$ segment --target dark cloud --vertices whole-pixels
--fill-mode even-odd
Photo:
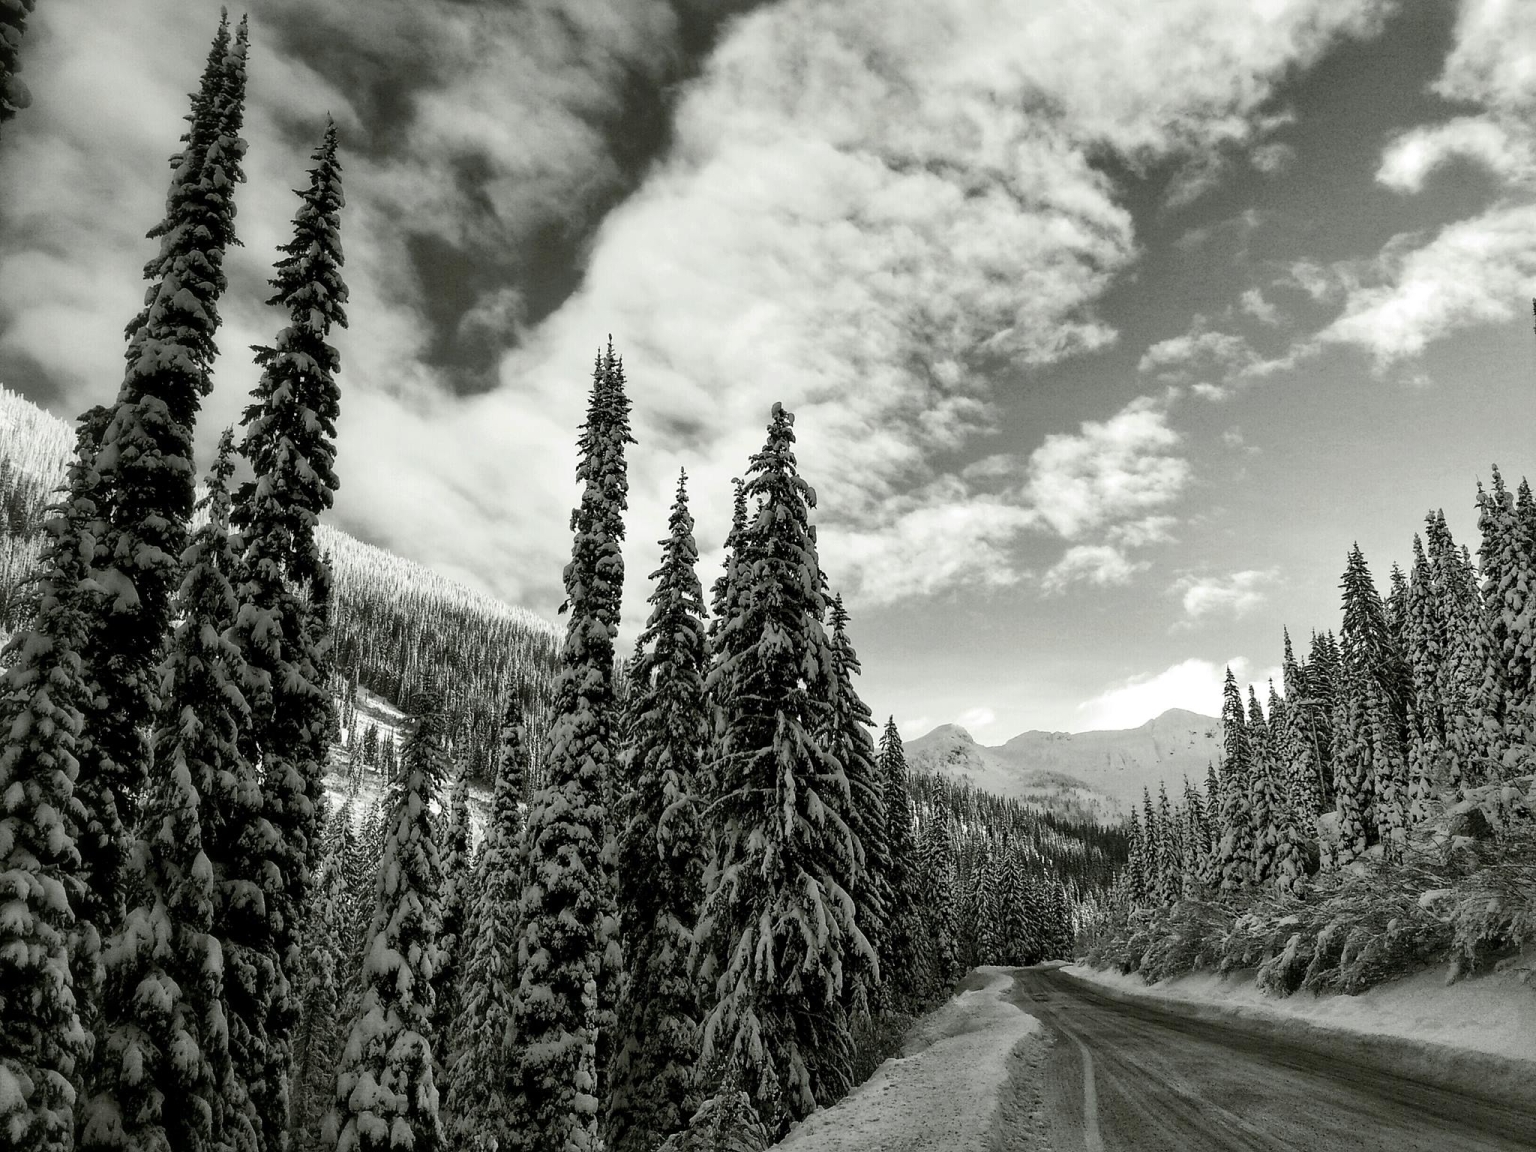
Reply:
[[[422,102],[460,82],[466,68],[487,67],[474,41],[477,36],[516,37],[520,47],[505,81],[507,118],[546,119],[553,104],[584,136],[589,155],[574,158],[563,148],[546,160],[534,139],[521,158],[467,133],[450,149],[440,178],[451,187],[450,223],[415,221],[403,205],[399,217],[415,282],[399,294],[414,299],[428,326],[423,359],[456,394],[471,394],[495,387],[495,365],[526,331],[557,309],[580,284],[587,250],[602,219],[633,192],[672,142],[672,107],[683,86],[698,75],[730,20],[760,5],[764,0],[657,0],[646,32],[665,27],[665,35],[638,35],[574,0],[516,4],[478,0],[436,0],[408,5],[381,2],[364,18],[353,5],[276,0],[259,14],[276,52],[293,55],[348,97],[356,121],[346,146],[359,157],[385,167],[420,144]],[[304,147],[315,131],[310,122],[278,120],[294,149]],[[525,179],[533,193],[507,211],[505,184]]]

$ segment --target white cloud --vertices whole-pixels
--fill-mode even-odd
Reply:
[[[1263,323],[1273,325],[1279,323],[1279,316],[1277,308],[1265,298],[1261,290],[1256,286],[1244,291],[1241,295],[1239,304],[1242,311]]]
[[[990,708],[983,706],[969,708],[959,716],[955,722],[960,726],[972,731],[986,728],[994,724],[996,720],[995,712]]]
[[[1430,242],[1410,249],[1411,237],[1400,237],[1377,260],[1375,282],[1350,288],[1342,314],[1318,334],[1315,342],[1357,345],[1371,353],[1379,369],[1419,354],[1429,343],[1463,326],[1512,320],[1529,299],[1529,284],[1536,275],[1536,204],[1498,205],[1475,217],[1447,225]]]
[[[1275,571],[1243,570],[1223,576],[1207,576],[1185,575],[1175,582],[1171,590],[1180,595],[1182,607],[1187,619],[1193,621],[1215,616],[1242,618],[1267,600],[1265,588],[1274,584],[1279,576]]]
[[[1297,154],[1295,148],[1285,143],[1275,142],[1255,147],[1250,154],[1250,162],[1256,170],[1266,175],[1276,175],[1284,173],[1294,164]]]
[[[1536,104],[1536,32],[1527,7],[1519,0],[1460,0],[1453,46],[1441,75],[1433,87],[1438,94],[1451,100],[1484,102],[1510,110],[1528,109]]]
[[[1471,116],[1457,118],[1440,125],[1414,128],[1398,136],[1387,147],[1376,175],[1377,181],[1399,192],[1420,192],[1428,175],[1437,168],[1458,157],[1476,161],[1503,180],[1511,181],[1531,175],[1536,162],[1529,137],[1512,133],[1508,127],[1489,117]]]
[[[205,436],[237,412],[253,374],[237,349],[268,337],[275,320],[256,305],[272,248],[285,231],[304,158],[281,129],[329,109],[367,145],[348,154],[346,237],[354,328],[345,341],[339,518],[405,553],[537,606],[552,605],[568,540],[573,440],[591,353],[608,332],[625,355],[635,399],[628,603],[640,606],[678,462],[689,464],[704,545],[723,536],[730,479],[760,442],[769,404],[780,399],[799,413],[800,462],[823,496],[820,520],[832,578],[874,602],[970,582],[1006,583],[1021,576],[1009,546],[1016,534],[1043,523],[1070,539],[1164,509],[1189,478],[1161,413],[1137,408],[1045,443],[1027,481],[964,513],[977,482],[952,477],[945,462],[987,428],[996,366],[1023,373],[1114,339],[1094,304],[1138,254],[1130,217],[1097,157],[1111,152],[1138,166],[1254,146],[1271,126],[1261,112],[1279,80],[1316,60],[1338,37],[1371,33],[1388,0],[1044,1],[1023,12],[1006,0],[786,0],[737,18],[675,104],[670,151],[590,238],[581,287],[548,319],[527,327],[515,295],[484,300],[471,325],[525,329],[488,396],[450,398],[425,351],[430,332],[404,244],[409,232],[516,251],[542,223],[590,213],[612,187],[614,159],[595,128],[623,98],[625,80],[676,50],[672,6],[657,0],[618,5],[559,0],[528,6],[381,2],[364,17],[343,0],[254,2],[250,156],[219,379]],[[0,297],[0,339],[73,383],[68,406],[104,399],[120,367],[120,326],[137,305],[143,229],[160,215],[168,153],[207,41],[190,0],[52,0],[33,18],[50,32],[27,74],[38,103],[5,137],[0,190],[8,266]],[[274,26],[296,15],[362,43],[357,61],[404,58],[432,73],[410,96],[413,113],[377,139],[371,75],[329,83],[299,60],[281,60]],[[915,547],[940,553],[934,576],[909,576]]]
[[[926,715],[911,719],[897,721],[898,731],[904,741],[909,741],[925,735],[932,730],[935,725],[931,717]]]
[[[1226,667],[1204,659],[1191,658],[1156,673],[1135,676],[1106,688],[1104,692],[1078,705],[1082,729],[1119,729],[1136,727],[1172,708],[1184,709],[1209,716],[1219,715]],[[1254,671],[1250,660],[1236,656],[1227,662],[1242,685],[1246,679],[1262,689],[1269,679],[1278,679],[1282,673],[1278,667]]]
[[[1148,561],[1133,561],[1127,558],[1121,549],[1113,545],[1076,545],[1068,549],[1063,556],[1042,578],[1042,588],[1048,594],[1061,593],[1074,584],[1081,583],[1096,587],[1106,587],[1128,584],[1135,574],[1150,567]]]
[[[1189,482],[1191,471],[1188,461],[1174,453],[1181,436],[1168,425],[1166,408],[1153,398],[1139,397],[1106,422],[1085,421],[1077,434],[1051,434],[1031,456],[1025,492],[1040,517],[1064,538],[1072,539],[1111,523],[1162,509],[1179,497]]]

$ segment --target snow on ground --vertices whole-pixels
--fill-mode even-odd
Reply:
[[[1312,1026],[1372,1037],[1387,1037],[1443,1045],[1499,1057],[1536,1062],[1536,984],[1524,984],[1514,972],[1478,974],[1447,985],[1444,969],[1426,971],[1372,988],[1356,996],[1317,996],[1304,991],[1285,998],[1268,997],[1254,985],[1252,971],[1221,977],[1211,974],[1193,974],[1146,986],[1138,976],[1071,965],[1064,972],[1123,993],[1179,1004],[1214,1007],[1240,1018],[1265,1021],[1300,1020]]]
[[[993,1115],[1008,1075],[1008,1054],[1041,1025],[1002,997],[1012,985],[1011,969],[983,967],[976,970],[984,986],[963,992],[913,1027],[906,1039],[902,1056],[886,1060],[870,1079],[833,1107],[818,1111],[797,1126],[776,1148],[807,1152],[981,1152],[988,1148]]]

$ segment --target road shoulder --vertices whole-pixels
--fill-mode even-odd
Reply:
[[[1251,972],[1221,978],[1209,973],[1181,977],[1148,986],[1137,976],[1070,965],[1059,975],[1088,984],[1104,995],[1173,1012],[1198,1020],[1239,1025],[1246,1031],[1331,1055],[1352,1057],[1365,1064],[1503,1104],[1525,1105],[1536,1076],[1536,989],[1502,973],[1475,977],[1447,986],[1441,972],[1426,972],[1374,988],[1357,996],[1315,996],[1305,991],[1284,999],[1267,997],[1253,985]]]
[[[775,1147],[795,1152],[991,1152],[999,1103],[1017,1066],[1010,1058],[1025,1040],[1041,1035],[1040,1022],[1005,999],[1013,984],[1012,969],[989,967],[976,970],[980,986],[964,991],[912,1027],[901,1056],[886,1060],[870,1079],[832,1107],[812,1114]]]

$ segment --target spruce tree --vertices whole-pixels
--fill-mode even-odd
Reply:
[[[468,942],[462,1011],[455,1029],[454,1057],[445,1108],[450,1146],[468,1152],[507,1152],[516,1146],[509,1040],[513,999],[518,987],[516,908],[522,889],[519,859],[523,832],[521,810],[529,769],[523,713],[516,691],[510,695],[501,730],[501,746],[490,815],[478,868],[480,897],[471,907],[467,928]]]
[[[515,1093],[526,1113],[518,1119],[522,1138],[530,1148],[595,1150],[605,1086],[600,1083],[599,1032],[610,1026],[598,997],[619,968],[617,910],[602,858],[605,834],[604,787],[617,759],[613,647],[619,621],[624,568],[621,552],[627,496],[626,445],[631,442],[622,366],[610,344],[595,368],[587,418],[579,441],[581,502],[572,515],[573,556],[564,573],[569,619],[556,688],[555,718],[547,758],[548,783],[533,796],[524,841],[526,886],[520,904],[520,984],[513,1007]]]
[[[648,1152],[669,1135],[683,1131],[698,1105],[693,1074],[699,1051],[699,1004],[690,964],[692,934],[702,893],[700,826],[697,802],[701,765],[712,733],[704,692],[707,657],[701,588],[696,572],[698,556],[684,475],[679,480],[660,567],[652,574],[651,614],[637,644],[630,741],[623,758],[630,787],[619,806],[619,898],[629,980],[620,1003],[612,1100],[608,1120],[608,1146],[618,1152]]]
[[[1282,669],[1284,697],[1283,725],[1277,751],[1283,764],[1289,805],[1303,834],[1310,834],[1317,816],[1323,810],[1325,792],[1321,734],[1318,719],[1321,703],[1313,694],[1312,678],[1296,659],[1287,629],[1284,633],[1284,652]]]
[[[87,633],[81,586],[88,577],[92,546],[95,439],[100,426],[99,411],[81,419],[66,491],[50,510],[36,575],[36,612],[30,626],[17,632],[6,648],[0,685],[0,897],[7,911],[0,921],[0,1073],[13,1090],[0,1095],[0,1148],[41,1152],[70,1152],[74,1148],[76,1092],[93,1042],[81,1023],[71,972],[71,950],[78,968],[96,965],[94,928],[77,924],[73,910],[81,891],[81,861],[76,842],[81,812],[74,798],[84,699],[90,688],[80,657]],[[90,936],[90,950],[70,944],[82,928]]]
[[[1536,608],[1531,601],[1536,589],[1536,545],[1497,467],[1493,469],[1491,490],[1478,489],[1483,614],[1481,631],[1482,681],[1470,704],[1475,728],[1482,736],[1480,752],[1484,776],[1493,780],[1517,771],[1536,736],[1536,709],[1533,705],[1533,675],[1536,671]]]
[[[1251,684],[1248,699],[1248,799],[1249,819],[1252,832],[1252,881],[1261,886],[1271,881],[1275,860],[1277,806],[1281,798],[1274,765],[1273,750],[1266,717]]]
[[[775,403],[765,448],[753,457],[745,494],[756,507],[738,546],[738,562],[751,577],[734,615],[721,622],[721,647],[730,658],[711,669],[708,688],[727,703],[718,757],[714,849],[705,877],[706,894],[697,935],[702,951],[701,977],[711,986],[701,1054],[712,1083],[738,1082],[776,1138],[798,1117],[845,1092],[851,1055],[848,1022],[842,1003],[848,942],[875,961],[859,930],[849,889],[855,870],[853,836],[835,813],[846,809],[850,789],[841,765],[813,739],[825,723],[826,704],[812,690],[831,654],[821,623],[825,613],[814,530],[808,522],[815,494],[797,472],[791,414]]]
[[[18,75],[21,69],[19,58],[28,15],[35,9],[35,0],[0,0],[0,127],[31,104],[31,94]]]
[[[337,1152],[435,1152],[445,1146],[439,1112],[439,1093],[434,1070],[438,1038],[433,1034],[434,974],[439,958],[441,863],[430,807],[449,770],[441,699],[428,689],[415,700],[416,721],[402,753],[402,780],[391,798],[388,835],[378,873],[375,910],[364,955],[362,997],[342,1054],[335,1096],[338,1119]]]
[[[1139,810],[1132,804],[1128,831],[1129,847],[1126,869],[1128,892],[1132,903],[1138,907],[1150,904],[1153,887],[1151,881],[1151,866],[1149,838],[1144,828]]]
[[[1206,820],[1205,806],[1197,790],[1186,777],[1184,783],[1183,815],[1185,823],[1181,857],[1181,896],[1196,897],[1205,881],[1209,856],[1209,828]]]
[[[885,837],[885,862],[879,861],[878,854],[866,851],[872,871],[883,867],[886,890],[886,929],[879,951],[883,980],[896,991],[896,1003],[911,1011],[924,999],[937,978],[922,970],[920,945],[924,932],[922,911],[916,890],[918,886],[918,854],[904,747],[893,717],[889,717],[879,744],[878,758]]]
[[[925,980],[920,992],[926,1002],[945,995],[960,972],[959,932],[957,926],[957,915],[954,842],[946,820],[935,812],[924,822],[917,842],[918,904],[924,930],[920,937],[925,955],[921,970]]]
[[[75,796],[84,809],[79,846],[87,885],[75,911],[103,937],[117,928],[125,908],[124,872],[139,798],[145,791],[149,766],[148,736],[160,706],[158,668],[172,624],[172,606],[194,501],[193,424],[211,383],[219,300],[224,290],[223,251],[235,241],[233,195],[246,145],[239,135],[244,99],[247,34],[244,20],[233,38],[223,17],[195,96],[182,151],[171,159],[172,176],[165,218],[148,236],[160,240],[159,253],[145,266],[146,306],[127,327],[127,368],[116,400],[102,417],[94,465],[96,516],[90,529],[96,540],[83,659],[96,688],[81,706],[90,744],[80,764]],[[88,963],[74,973],[89,1021],[94,1017],[97,975]]]
[[[1221,892],[1234,892],[1250,884],[1253,878],[1254,843],[1250,788],[1252,769],[1248,726],[1244,713],[1243,701],[1230,667],[1226,670],[1221,718],[1223,734],[1223,759],[1220,783],[1220,840],[1215,853],[1217,882]]]
[[[855,1024],[867,1024],[872,1008],[878,1011],[890,998],[905,999],[900,990],[889,987],[886,962],[893,947],[901,948],[905,962],[911,960],[910,942],[899,944],[892,937],[910,926],[892,924],[891,910],[894,882],[907,883],[905,874],[897,878],[888,841],[884,761],[877,762],[876,748],[868,730],[874,725],[871,712],[856,690],[853,679],[862,669],[847,632],[849,618],[839,595],[830,602],[828,620],[832,627],[830,655],[819,690],[827,703],[824,728],[818,735],[823,747],[840,763],[849,788],[847,802],[840,809],[841,791],[834,788],[827,796],[834,814],[851,830],[855,864],[849,887],[861,933],[879,962],[875,965],[865,964],[859,946],[851,938],[845,941],[845,1003]],[[904,864],[910,860],[910,828]]]
[[[334,1089],[335,1062],[341,1038],[339,1020],[345,1006],[346,983],[353,954],[348,913],[353,895],[348,891],[346,858],[351,844],[350,811],[345,807],[331,816],[318,875],[313,905],[308,911],[304,938],[306,965],[300,999],[300,1022],[294,1038],[293,1085],[291,1095],[290,1137],[299,1148],[318,1148],[323,1143],[321,1125]]]
[[[442,920],[439,947],[442,958],[435,975],[434,996],[437,1014],[434,1028],[436,1035],[446,1039],[460,1012],[461,959],[466,951],[465,926],[471,882],[471,848],[472,832],[468,806],[469,784],[467,772],[460,769],[450,795],[444,834],[441,840],[444,884],[441,896]],[[447,1060],[448,1050],[445,1042],[438,1047],[439,1060]]]
[[[331,506],[338,483],[334,470],[339,358],[328,339],[333,326],[346,324],[339,214],[343,204],[335,125],[327,126],[293,221],[293,238],[280,247],[268,305],[285,308],[290,321],[270,347],[255,348],[255,363],[263,371],[243,416],[244,435],[240,450],[254,474],[239,490],[232,516],[246,546],[240,565],[238,635],[248,668],[246,689],[253,713],[247,755],[261,764],[263,813],[272,833],[252,851],[265,856],[258,873],[263,878],[268,972],[248,1009],[263,1013],[264,1021],[244,1020],[242,1026],[266,1039],[246,1054],[260,1066],[242,1066],[270,1149],[282,1147],[298,1003],[294,991],[303,979],[304,958],[299,931],[319,857],[324,797],[323,777],[337,718],[327,684],[329,623],[326,617],[331,576],[313,536],[319,515]]]
[[[154,770],[128,868],[134,902],[105,948],[106,972],[102,1032],[95,1058],[94,1088],[83,1113],[78,1146],[83,1150],[199,1152],[255,1146],[242,1086],[234,1077],[225,1030],[224,952],[216,931],[220,850],[205,851],[203,819],[220,820],[207,801],[217,796],[221,779],[243,774],[238,741],[244,710],[237,706],[239,655],[223,634],[234,609],[227,573],[228,480],[233,471],[231,435],[226,431],[208,484],[207,521],[195,534],[183,558],[186,574],[176,601],[177,625],[162,672],[163,705],[154,740]]]
[[[1165,784],[1160,780],[1157,814],[1157,833],[1159,868],[1158,902],[1165,906],[1173,905],[1180,897],[1182,886],[1182,873],[1179,829],[1174,819]]]

